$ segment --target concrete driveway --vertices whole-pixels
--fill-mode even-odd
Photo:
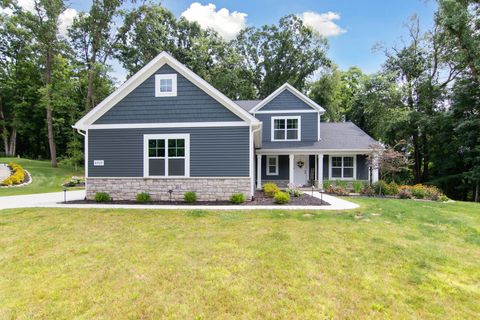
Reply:
[[[64,201],[64,192],[54,192],[52,193],[45,193],[25,195],[12,196],[8,196],[0,197],[0,209],[18,208],[35,207],[55,206],[56,204]],[[75,191],[67,191],[66,193],[68,201],[75,200],[80,200],[84,199],[85,195],[85,190],[77,190]]]

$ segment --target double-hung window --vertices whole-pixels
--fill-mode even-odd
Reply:
[[[189,134],[166,134],[164,135],[144,135],[144,176],[149,177],[167,177],[172,176],[185,177],[189,177]]]
[[[272,128],[271,133],[272,141],[301,141],[301,116],[294,116],[292,117],[272,117]]]
[[[278,156],[267,156],[266,159],[266,175],[278,175],[278,166],[279,168]]]
[[[331,178],[344,179],[354,179],[355,169],[354,171],[355,163],[354,156],[332,156],[331,159],[331,175],[330,173]]]
[[[177,75],[175,74],[158,74],[156,75],[155,76],[155,96],[158,97],[167,97],[176,96],[177,94]]]

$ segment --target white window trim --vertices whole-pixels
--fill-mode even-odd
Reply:
[[[269,155],[271,156],[266,156],[266,175],[269,176],[278,176],[279,168],[279,159],[278,155]],[[271,158],[275,159],[275,171],[273,172],[269,172],[269,166],[270,168],[269,161],[270,157]]]
[[[301,116],[274,116],[276,117],[271,117],[271,140],[272,142],[279,141],[284,141],[282,142],[289,141],[301,141]],[[274,136],[274,122],[275,120],[279,120],[281,119],[285,120],[285,128],[287,125],[287,120],[291,119],[295,119],[298,120],[298,132],[297,139],[287,139],[287,135],[285,135],[285,139],[275,139]]]
[[[155,77],[155,97],[168,97],[177,96],[177,74],[156,74]],[[172,91],[170,92],[161,92],[160,89],[160,81],[165,79],[169,79],[172,80]]]
[[[190,177],[190,134],[145,134],[144,137],[144,167],[143,176],[146,178],[154,177],[157,178],[171,178],[169,177],[177,178],[181,178]],[[185,175],[181,176],[176,175],[172,176],[169,176],[168,171],[168,143],[166,143],[165,148],[165,157],[162,158],[165,159],[165,176],[149,176],[149,162],[148,141],[154,139],[185,139],[185,157],[181,157],[185,159]]]
[[[357,162],[357,157],[356,155],[348,154],[339,155],[335,154],[336,155],[330,155],[329,158],[329,180],[356,180]],[[344,178],[343,175],[343,168],[344,170],[343,162],[344,164],[343,159],[345,157],[353,157],[353,177],[349,178]],[[342,164],[341,171],[342,177],[333,177],[332,174],[332,166],[333,160],[332,162],[332,157],[342,157]]]

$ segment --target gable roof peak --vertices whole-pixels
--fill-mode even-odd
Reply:
[[[325,109],[312,100],[293,86],[286,81],[283,85],[278,88],[258,104],[249,112],[252,113],[256,112],[266,105],[276,97],[286,90],[287,90],[293,94],[298,98],[304,102],[315,110],[321,113],[325,113]]]
[[[260,125],[259,120],[254,117],[235,103],[230,99],[183,64],[176,59],[166,51],[163,51],[133,75],[118,88],[83,117],[72,127],[76,129],[85,130],[119,102],[158,70],[163,65],[167,64],[184,77],[232,112],[248,123],[254,125]]]

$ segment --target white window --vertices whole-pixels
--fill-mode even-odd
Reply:
[[[337,179],[354,179],[355,175],[355,156],[331,156],[330,173],[330,178]]]
[[[278,175],[278,166],[279,168],[278,156],[267,156],[266,159],[266,175]]]
[[[171,176],[186,177],[190,176],[189,149],[189,134],[165,134],[161,135],[144,135],[144,177],[167,177]]]
[[[301,141],[301,116],[292,116],[290,117],[272,117],[271,124],[271,141]]]
[[[158,97],[167,97],[176,96],[177,94],[177,75],[175,74],[158,74],[156,75],[155,76],[155,96]]]

